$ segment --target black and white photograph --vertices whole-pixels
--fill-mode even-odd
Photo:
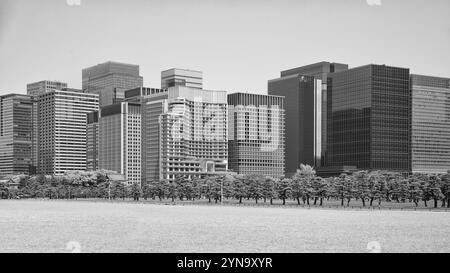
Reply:
[[[253,269],[257,272],[268,272],[282,263],[276,259],[284,254],[365,254],[370,257],[388,253],[450,253],[450,0],[48,0],[0,0],[0,254],[97,254],[130,253],[171,255],[167,268],[197,272]]]

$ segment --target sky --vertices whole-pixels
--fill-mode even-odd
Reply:
[[[42,80],[56,80],[66,82],[73,88],[81,88],[81,69],[103,62],[112,61],[139,64],[145,87],[160,87],[160,71],[175,67],[203,71],[205,89],[260,93],[267,94],[267,81],[279,77],[280,71],[321,61],[346,63],[353,67],[374,63],[411,68],[411,73],[446,77],[450,77],[450,0],[226,0],[0,0],[0,95],[11,93],[26,93],[26,84]]]

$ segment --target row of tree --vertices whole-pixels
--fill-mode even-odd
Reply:
[[[192,201],[205,199],[209,202],[219,202],[224,198],[228,200],[234,199],[241,203],[245,200],[252,200],[257,203],[261,201],[273,204],[273,200],[281,200],[284,206],[287,200],[294,200],[299,204],[323,206],[324,200],[338,200],[341,206],[349,206],[352,201],[359,201],[364,206],[381,206],[382,202],[413,203],[418,206],[421,201],[427,207],[429,202],[433,202],[433,207],[438,207],[440,201],[442,207],[450,208],[450,174],[436,175],[415,174],[411,175],[405,175],[398,173],[377,171],[373,172],[362,171],[351,174],[343,174],[338,177],[323,178],[316,176],[315,171],[309,166],[301,165],[296,175],[291,178],[280,179],[259,175],[231,175],[189,179],[181,175],[171,182],[165,180],[149,182],[141,187],[136,184],[128,186],[121,182],[108,180],[108,172],[103,171],[93,172],[74,172],[62,177],[35,176],[31,177],[25,176],[16,177],[17,183],[17,188],[11,188],[0,184],[0,198],[39,198],[62,199],[85,198],[123,199],[132,198],[138,202],[140,198],[149,199],[188,200]]]

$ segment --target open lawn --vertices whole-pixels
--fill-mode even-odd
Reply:
[[[0,200],[0,252],[70,252],[66,245],[70,242],[78,242],[82,252],[327,252],[366,252],[367,244],[372,241],[380,242],[382,252],[450,252],[450,213],[446,212],[379,210],[307,209],[303,208],[214,206],[191,205],[182,206],[110,202],[17,200]]]

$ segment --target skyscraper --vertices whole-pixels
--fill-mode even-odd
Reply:
[[[312,76],[316,78],[322,80],[322,107],[321,105],[322,112],[321,116],[322,118],[322,122],[321,129],[322,127],[321,144],[321,159],[320,166],[324,166],[326,160],[327,152],[326,153],[327,145],[327,125],[327,113],[326,115],[327,107],[327,76],[331,73],[348,70],[348,65],[346,64],[325,62],[320,62],[318,63],[312,64],[287,70],[281,72],[281,77],[287,77],[298,74],[299,75]]]
[[[100,64],[82,70],[82,88],[84,92],[98,94],[100,101],[100,107],[118,103],[124,100],[124,91],[138,87],[143,86],[143,79],[139,74],[139,66],[135,65],[115,62],[108,62]]]
[[[16,94],[10,94],[8,95],[0,96],[0,176],[8,175],[27,174],[34,174],[36,161],[33,161],[32,146],[33,127],[32,122],[35,104],[31,96]]]
[[[417,75],[411,75],[412,101],[412,172],[419,173],[447,173],[450,169],[450,78],[445,78]]]
[[[165,71],[161,71],[161,88],[164,89],[171,87],[178,86],[184,86],[194,88],[203,89],[203,73],[199,71],[184,69],[173,68]]]
[[[355,166],[359,169],[370,170],[388,170],[406,172],[410,171],[410,155],[411,91],[409,85],[409,69],[393,67],[382,65],[367,65],[346,71],[331,73],[328,80],[327,106],[328,110],[328,153],[327,166]]]
[[[39,158],[38,171],[40,174],[55,175],[61,175],[68,171],[86,170],[86,129],[87,123],[86,114],[98,110],[98,95],[66,90],[51,90],[38,96],[38,114],[39,136]]]
[[[301,164],[307,164],[316,167],[321,165],[322,116],[322,80],[314,78],[313,76],[306,76],[298,74],[294,74],[287,76],[283,76],[278,79],[268,81],[268,91],[269,95],[285,96],[285,134],[286,138],[285,147],[285,172],[288,177],[294,175]]]
[[[160,179],[166,179],[170,181],[176,178],[177,175],[183,175],[191,178],[208,175],[223,174],[227,172],[228,162],[227,119],[227,96],[226,91],[215,91],[205,90],[180,86],[175,86],[168,89],[168,98],[167,103],[164,107],[165,112],[160,117]]]
[[[125,96],[127,101],[138,102],[141,106],[141,133],[143,137],[141,139],[141,164],[142,184],[150,183],[159,180],[160,172],[160,123],[159,125],[160,115],[164,113],[166,109],[168,96],[168,90],[164,89],[148,88],[142,87],[127,91],[126,91]]]
[[[99,169],[114,171],[124,175],[129,184],[141,184],[141,116],[139,103],[125,102],[119,103],[102,107],[100,111],[99,122]]]
[[[87,114],[86,140],[86,171],[93,171],[98,170],[98,150],[99,144],[98,140],[99,136],[99,119],[98,121],[99,112],[95,111]]]
[[[67,88],[67,83],[57,81],[53,81],[43,80],[45,81],[41,81],[33,83],[27,84],[27,94],[31,96],[35,96],[36,97],[51,90],[61,90]]]
[[[284,123],[284,97],[253,94],[241,93],[228,94],[228,125],[229,169],[240,174],[259,174],[276,178],[284,176],[285,153],[284,148],[284,132],[285,128]]]

